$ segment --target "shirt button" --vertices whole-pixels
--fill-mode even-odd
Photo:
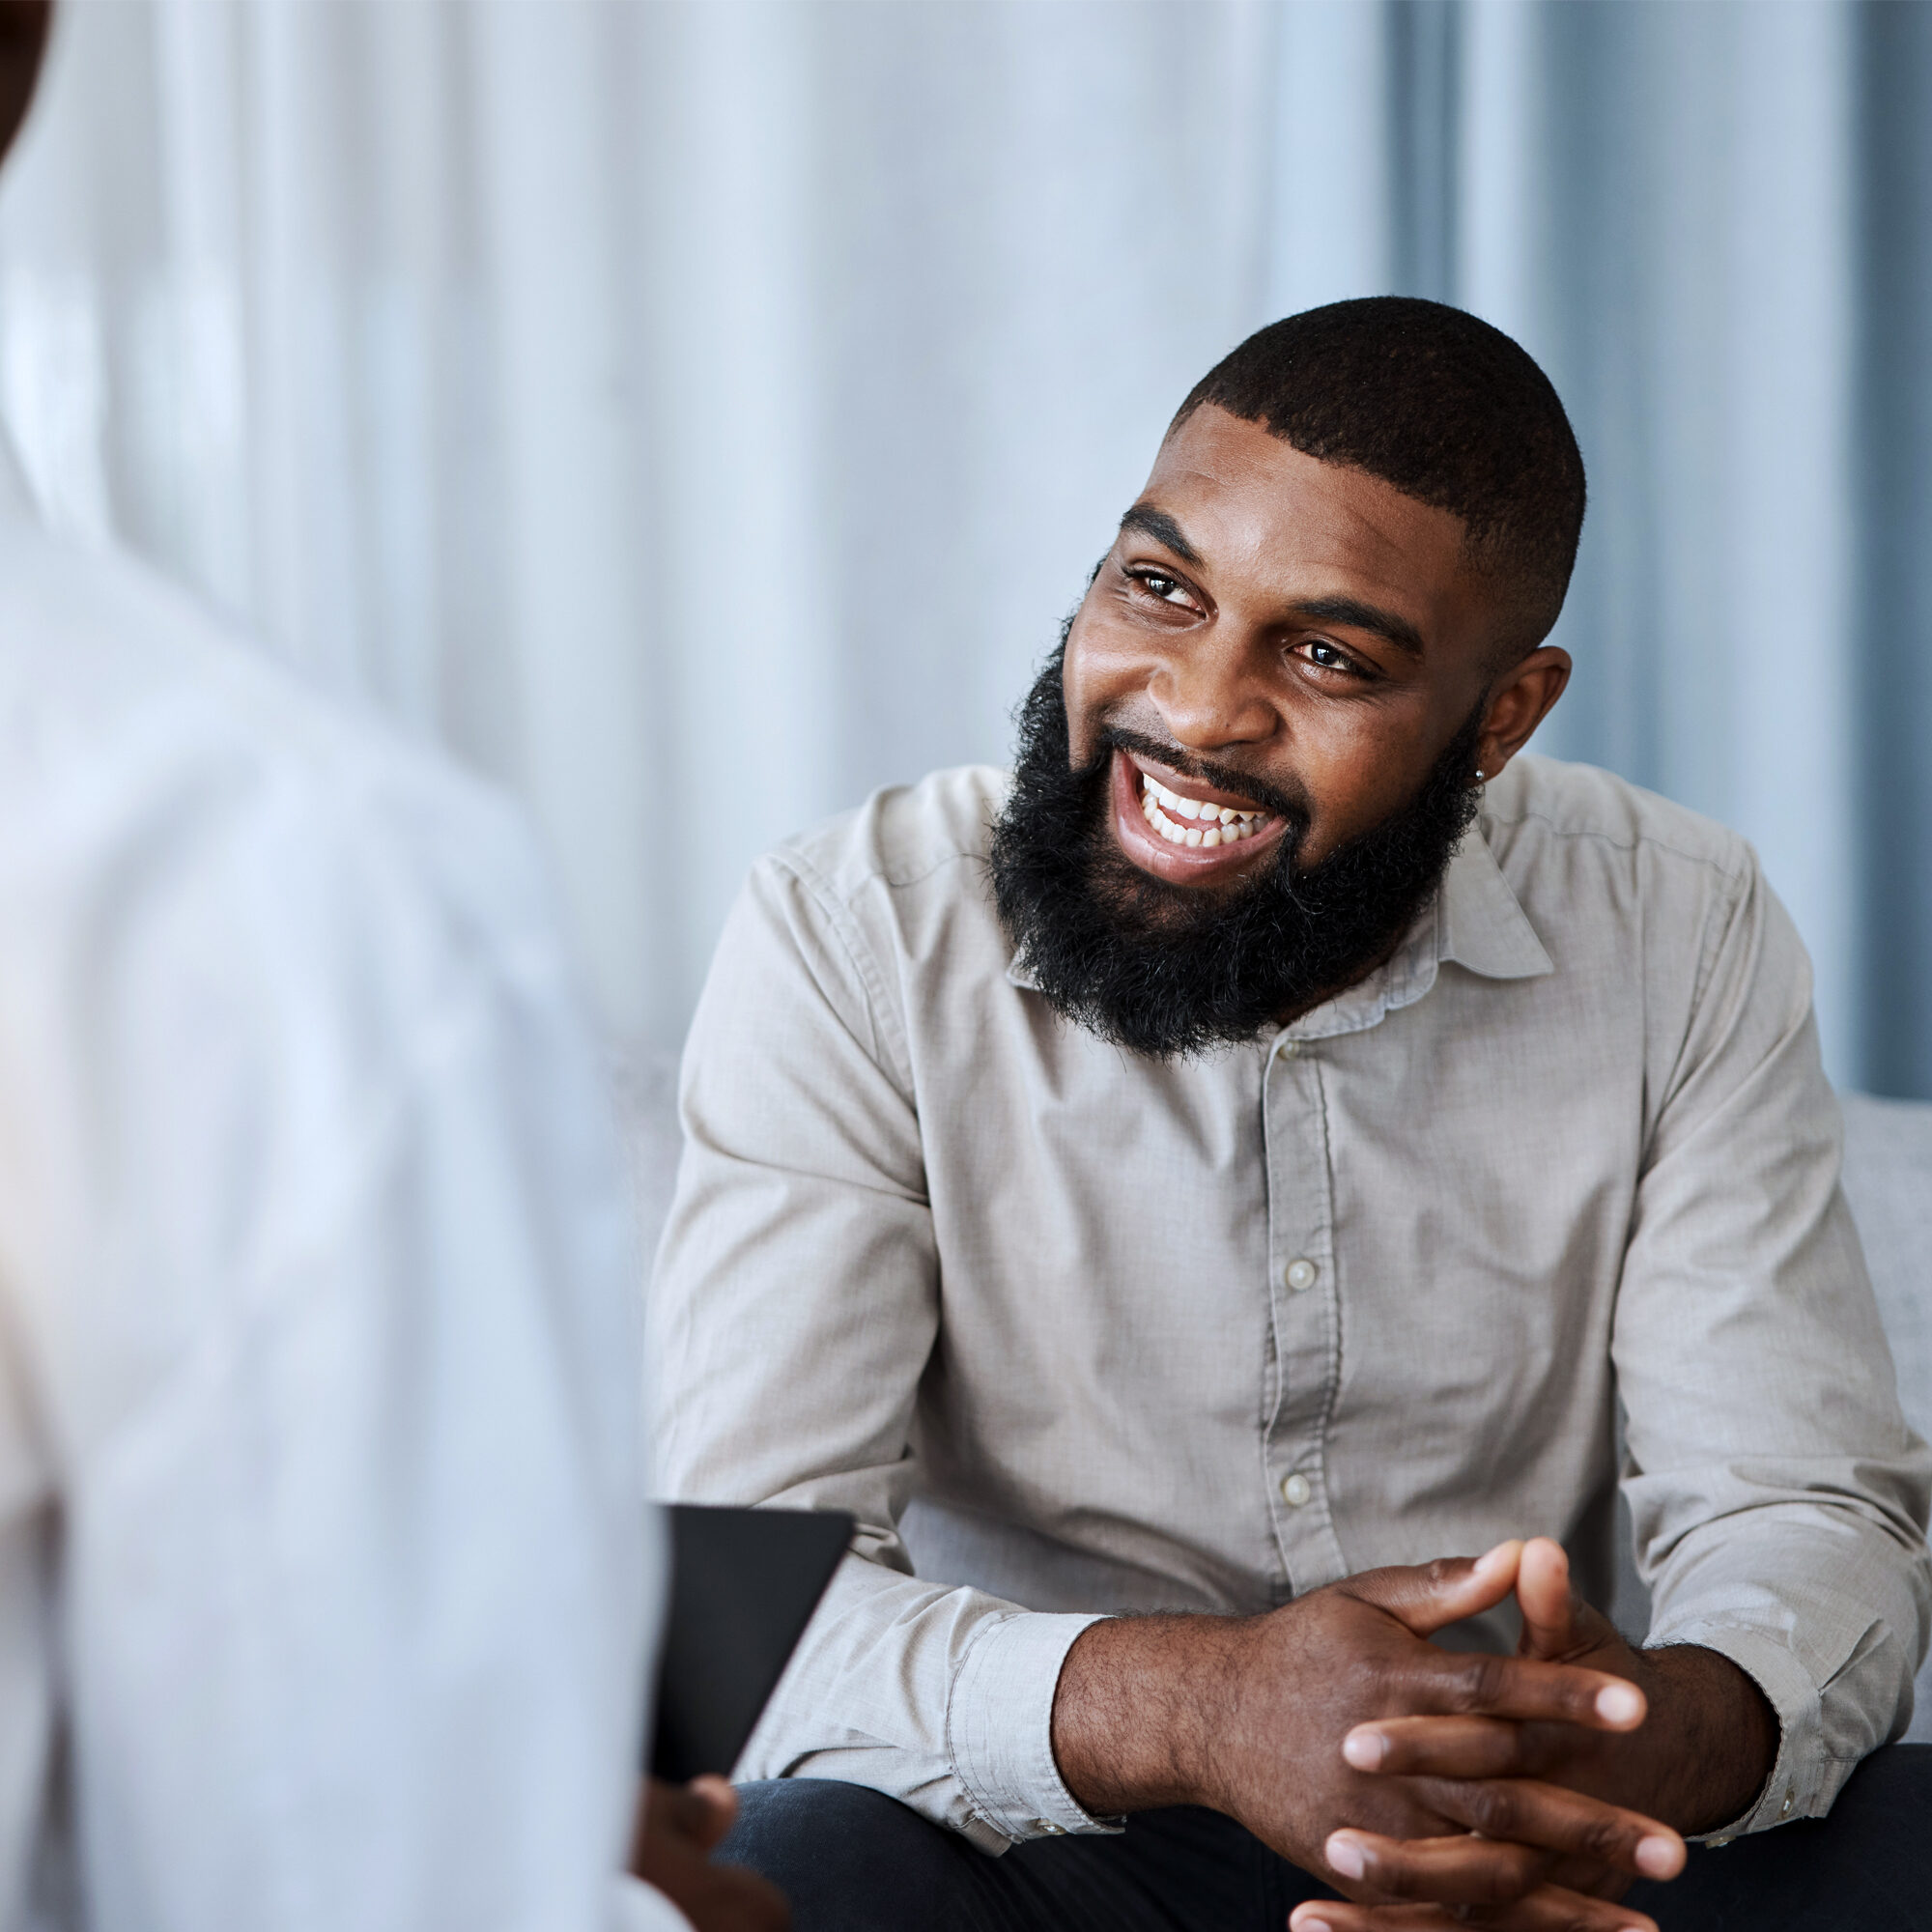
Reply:
[[[1780,1817],[1788,1817],[1793,1808],[1795,1801],[1795,1788],[1788,1789],[1784,1797],[1780,1812]]]
[[[1291,1060],[1297,1058],[1300,1052],[1300,1043],[1293,1038],[1278,1040],[1275,1049],[1276,1056],[1282,1059]]]
[[[1044,1835],[1065,1835],[1065,1832],[1064,1827],[1050,1821],[1040,1819],[1035,1821],[1037,1828]]]
[[[1314,1285],[1318,1277],[1317,1264],[1306,1258],[1296,1258],[1288,1264],[1285,1270],[1285,1280],[1290,1290],[1296,1293],[1304,1292]]]
[[[1281,1492],[1286,1502],[1293,1507],[1298,1508],[1305,1505],[1312,1496],[1312,1485],[1302,1473],[1295,1472],[1285,1478],[1281,1486]]]

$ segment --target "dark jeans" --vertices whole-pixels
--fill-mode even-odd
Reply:
[[[1041,1838],[995,1859],[867,1787],[801,1778],[741,1786],[742,1815],[720,1856],[753,1866],[777,1883],[792,1901],[794,1932],[1283,1932],[1292,1906],[1331,1893],[1219,1813],[1184,1807],[1137,1815],[1122,1835]],[[1932,1925],[1932,1746],[1892,1746],[1874,1754],[1851,1778],[1827,1820],[1803,1822],[1720,1848],[1692,1847],[1688,1870],[1669,1885],[1637,1883],[1627,1898],[1669,1932],[1918,1932]]]

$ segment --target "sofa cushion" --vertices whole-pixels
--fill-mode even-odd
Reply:
[[[1932,1436],[1932,1103],[1888,1100],[1849,1094],[1843,1099],[1846,1133],[1844,1185],[1862,1240],[1873,1286],[1896,1365],[1900,1401],[1907,1419],[1921,1435]],[[1932,1743],[1932,1659],[1919,1669],[1910,1739]]]

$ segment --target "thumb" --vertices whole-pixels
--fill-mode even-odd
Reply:
[[[1548,1537],[1537,1537],[1522,1546],[1516,1585],[1522,1621],[1520,1655],[1543,1660],[1561,1658],[1575,1648],[1576,1638],[1569,1563],[1563,1548]]]
[[[714,1775],[701,1775],[689,1782],[682,1793],[691,1809],[687,1811],[690,1832],[706,1852],[713,1850],[728,1833],[735,1820],[738,1807],[737,1793],[726,1778]]]
[[[1421,1566],[1399,1566],[1364,1573],[1342,1587],[1398,1618],[1413,1634],[1424,1638],[1448,1626],[1495,1606],[1516,1587],[1522,1544],[1513,1539],[1492,1548],[1477,1559],[1445,1558]]]
[[[727,1834],[735,1818],[738,1804],[734,1788],[723,1777],[703,1774],[685,1784],[672,1784],[652,1777],[648,1783],[649,1828],[668,1833],[706,1855]]]

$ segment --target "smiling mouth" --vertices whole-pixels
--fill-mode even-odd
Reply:
[[[1262,809],[1240,810],[1186,797],[1164,786],[1145,772],[1139,773],[1141,810],[1151,828],[1168,843],[1192,848],[1214,848],[1242,841],[1268,828],[1275,815]]]

